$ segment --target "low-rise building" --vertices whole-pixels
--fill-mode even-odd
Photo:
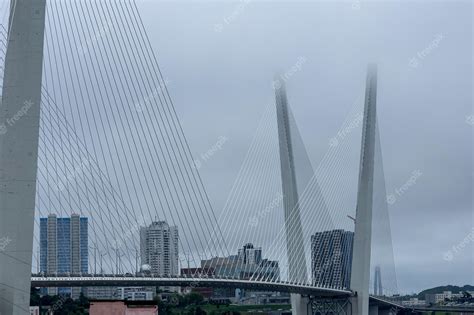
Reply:
[[[117,287],[89,287],[87,290],[86,296],[90,299],[95,300],[107,300],[118,299],[117,292]]]
[[[404,306],[410,307],[419,306],[424,306],[426,305],[426,301],[425,300],[421,300],[417,298],[410,298],[409,300],[405,300],[400,303]]]
[[[242,290],[242,296],[239,300],[239,303],[245,305],[260,305],[281,304],[290,304],[291,302],[290,294],[286,293],[256,291],[253,292]]]
[[[153,300],[156,294],[156,289],[153,287],[89,287],[87,293],[87,297],[90,299],[99,301],[100,300],[120,300],[143,301],[149,301]]]
[[[426,303],[431,304],[439,304],[447,300],[450,300],[460,298],[463,296],[462,293],[456,293],[458,294],[453,293],[450,291],[444,291],[443,293],[429,294],[425,294],[425,299]]]
[[[153,300],[155,295],[156,295],[156,291],[152,288],[140,287],[120,287],[122,288],[117,288],[117,295],[119,300],[142,301],[151,301]]]
[[[144,315],[158,315],[158,306],[154,302],[148,301],[129,301],[111,300],[106,301],[90,301],[89,315],[133,315],[137,314]]]
[[[181,275],[186,277],[195,278],[199,278],[203,277],[205,278],[209,277],[213,277],[215,273],[213,268],[181,268]],[[214,293],[213,287],[202,287],[197,284],[199,283],[192,283],[186,287],[181,287],[181,293],[187,294],[192,292],[196,292],[202,295],[204,298],[209,299]]]

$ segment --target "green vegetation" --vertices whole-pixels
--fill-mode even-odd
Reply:
[[[41,306],[42,314],[46,314],[46,308],[53,310],[54,314],[61,315],[79,315],[88,314],[89,302],[82,292],[78,300],[74,300],[68,297],[60,296],[51,296],[47,295],[42,297],[40,297],[38,289],[32,287],[30,298],[30,306]]]
[[[245,315],[256,314],[263,315],[271,311],[281,310],[288,311],[291,309],[291,305],[243,305],[221,304],[214,302],[210,302],[204,301],[203,295],[193,292],[185,295],[174,294],[166,301],[162,301],[157,297],[155,301],[159,308],[160,315],[203,315],[238,314]],[[79,299],[75,301],[68,297],[60,296],[46,296],[40,297],[38,289],[32,289],[30,302],[32,306],[42,306],[42,314],[46,314],[46,309],[53,309],[55,314],[64,315],[77,315],[88,314],[89,302],[82,294]]]
[[[206,302],[201,294],[194,292],[186,295],[180,295],[176,294],[172,296],[166,301],[156,300],[158,305],[160,314],[169,315],[202,315],[239,314],[258,314],[262,315],[269,311],[282,310],[289,311],[292,307],[289,305],[243,305],[221,304],[213,302]]]
[[[264,314],[271,311],[282,310],[289,311],[292,307],[289,305],[215,305],[207,303],[200,305],[190,305],[183,307],[173,307],[168,314],[191,315],[208,314],[208,315],[231,314],[251,314],[255,313]]]

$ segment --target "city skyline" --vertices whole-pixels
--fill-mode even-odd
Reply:
[[[425,311],[474,307],[470,283],[473,279],[474,228],[472,164],[473,108],[473,3],[465,0],[427,4],[406,0],[399,2],[298,2],[226,1],[221,3],[179,2],[69,2],[10,0],[0,6],[2,77],[0,131],[0,313],[22,315],[33,298],[41,302],[49,294],[63,301],[70,295],[85,312],[88,286],[92,295],[148,300],[160,292],[176,294],[178,308],[193,295],[193,287],[201,287],[207,298],[229,298],[236,303],[289,303],[293,315],[303,315],[336,309],[358,315]],[[429,289],[422,300],[405,295],[443,284],[453,285]]]
[[[381,90],[378,122],[380,127],[387,191],[399,288],[402,293],[419,292],[425,288],[449,283],[460,285],[473,282],[472,231],[474,224],[472,213],[472,118],[472,60],[472,3],[464,2],[423,4],[411,1],[370,3],[354,1],[360,5],[355,8],[351,2],[282,3],[275,5],[253,2],[240,11],[238,4],[230,2],[218,5],[166,3],[140,3],[145,25],[151,28],[150,39],[154,48],[158,51],[169,89],[197,160],[223,136],[229,139],[209,160],[202,161],[200,170],[218,215],[223,209],[267,104],[273,104],[272,83],[274,73],[280,71],[286,79],[289,100],[314,169],[318,168],[323,157],[331,149],[330,140],[337,139],[340,146],[349,141],[359,143],[353,136],[360,133],[359,117],[361,106],[351,115],[345,114],[356,104],[361,104],[362,81],[367,63],[373,61],[379,64]],[[267,207],[272,203],[260,203],[255,216],[260,220],[272,220],[280,208]],[[354,153],[353,164],[343,167],[349,174],[356,169],[358,156]],[[342,131],[340,125],[346,119],[353,121],[353,127]],[[242,13],[228,23],[223,20],[237,11]],[[222,33],[214,30],[215,24],[223,24]],[[278,192],[274,192],[270,200],[278,200]],[[222,65],[230,66],[230,71],[221,71]],[[161,36],[164,28],[169,36]],[[249,127],[242,131],[242,123]],[[424,12],[422,17],[415,12]]]

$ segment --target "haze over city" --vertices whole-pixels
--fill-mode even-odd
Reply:
[[[444,2],[383,1],[379,2],[352,1],[342,2],[228,2],[222,3],[198,1],[193,3],[164,1],[159,3],[139,2],[154,47],[157,52],[179,115],[196,157],[209,150],[222,135],[229,139],[217,153],[200,169],[217,213],[222,209],[266,106],[273,103],[272,81],[275,72],[288,73],[301,57],[305,59],[300,68],[286,82],[291,106],[314,169],[328,149],[329,140],[334,137],[363,88],[367,62],[377,62],[379,69],[379,104],[378,109],[387,191],[392,193],[408,182],[417,169],[422,174],[399,201],[389,207],[399,288],[404,293],[417,292],[428,287],[447,284],[465,285],[473,281],[472,142],[472,3],[466,1]],[[450,261],[444,259],[444,254],[467,239],[468,243]]]

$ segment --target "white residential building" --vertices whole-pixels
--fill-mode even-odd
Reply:
[[[125,287],[121,288],[117,288],[117,295],[119,300],[142,301],[152,301],[155,295],[154,288],[138,287]]]
[[[176,226],[169,226],[167,222],[163,221],[154,222],[147,227],[140,227],[140,242],[141,264],[150,266],[150,272],[155,275],[164,276],[179,275],[178,240],[178,230]]]
[[[452,291],[444,291],[443,293],[431,294],[426,294],[425,297],[426,303],[431,304],[438,304],[445,301],[447,299],[459,298],[463,296],[462,295],[461,293],[456,294],[451,292]]]

